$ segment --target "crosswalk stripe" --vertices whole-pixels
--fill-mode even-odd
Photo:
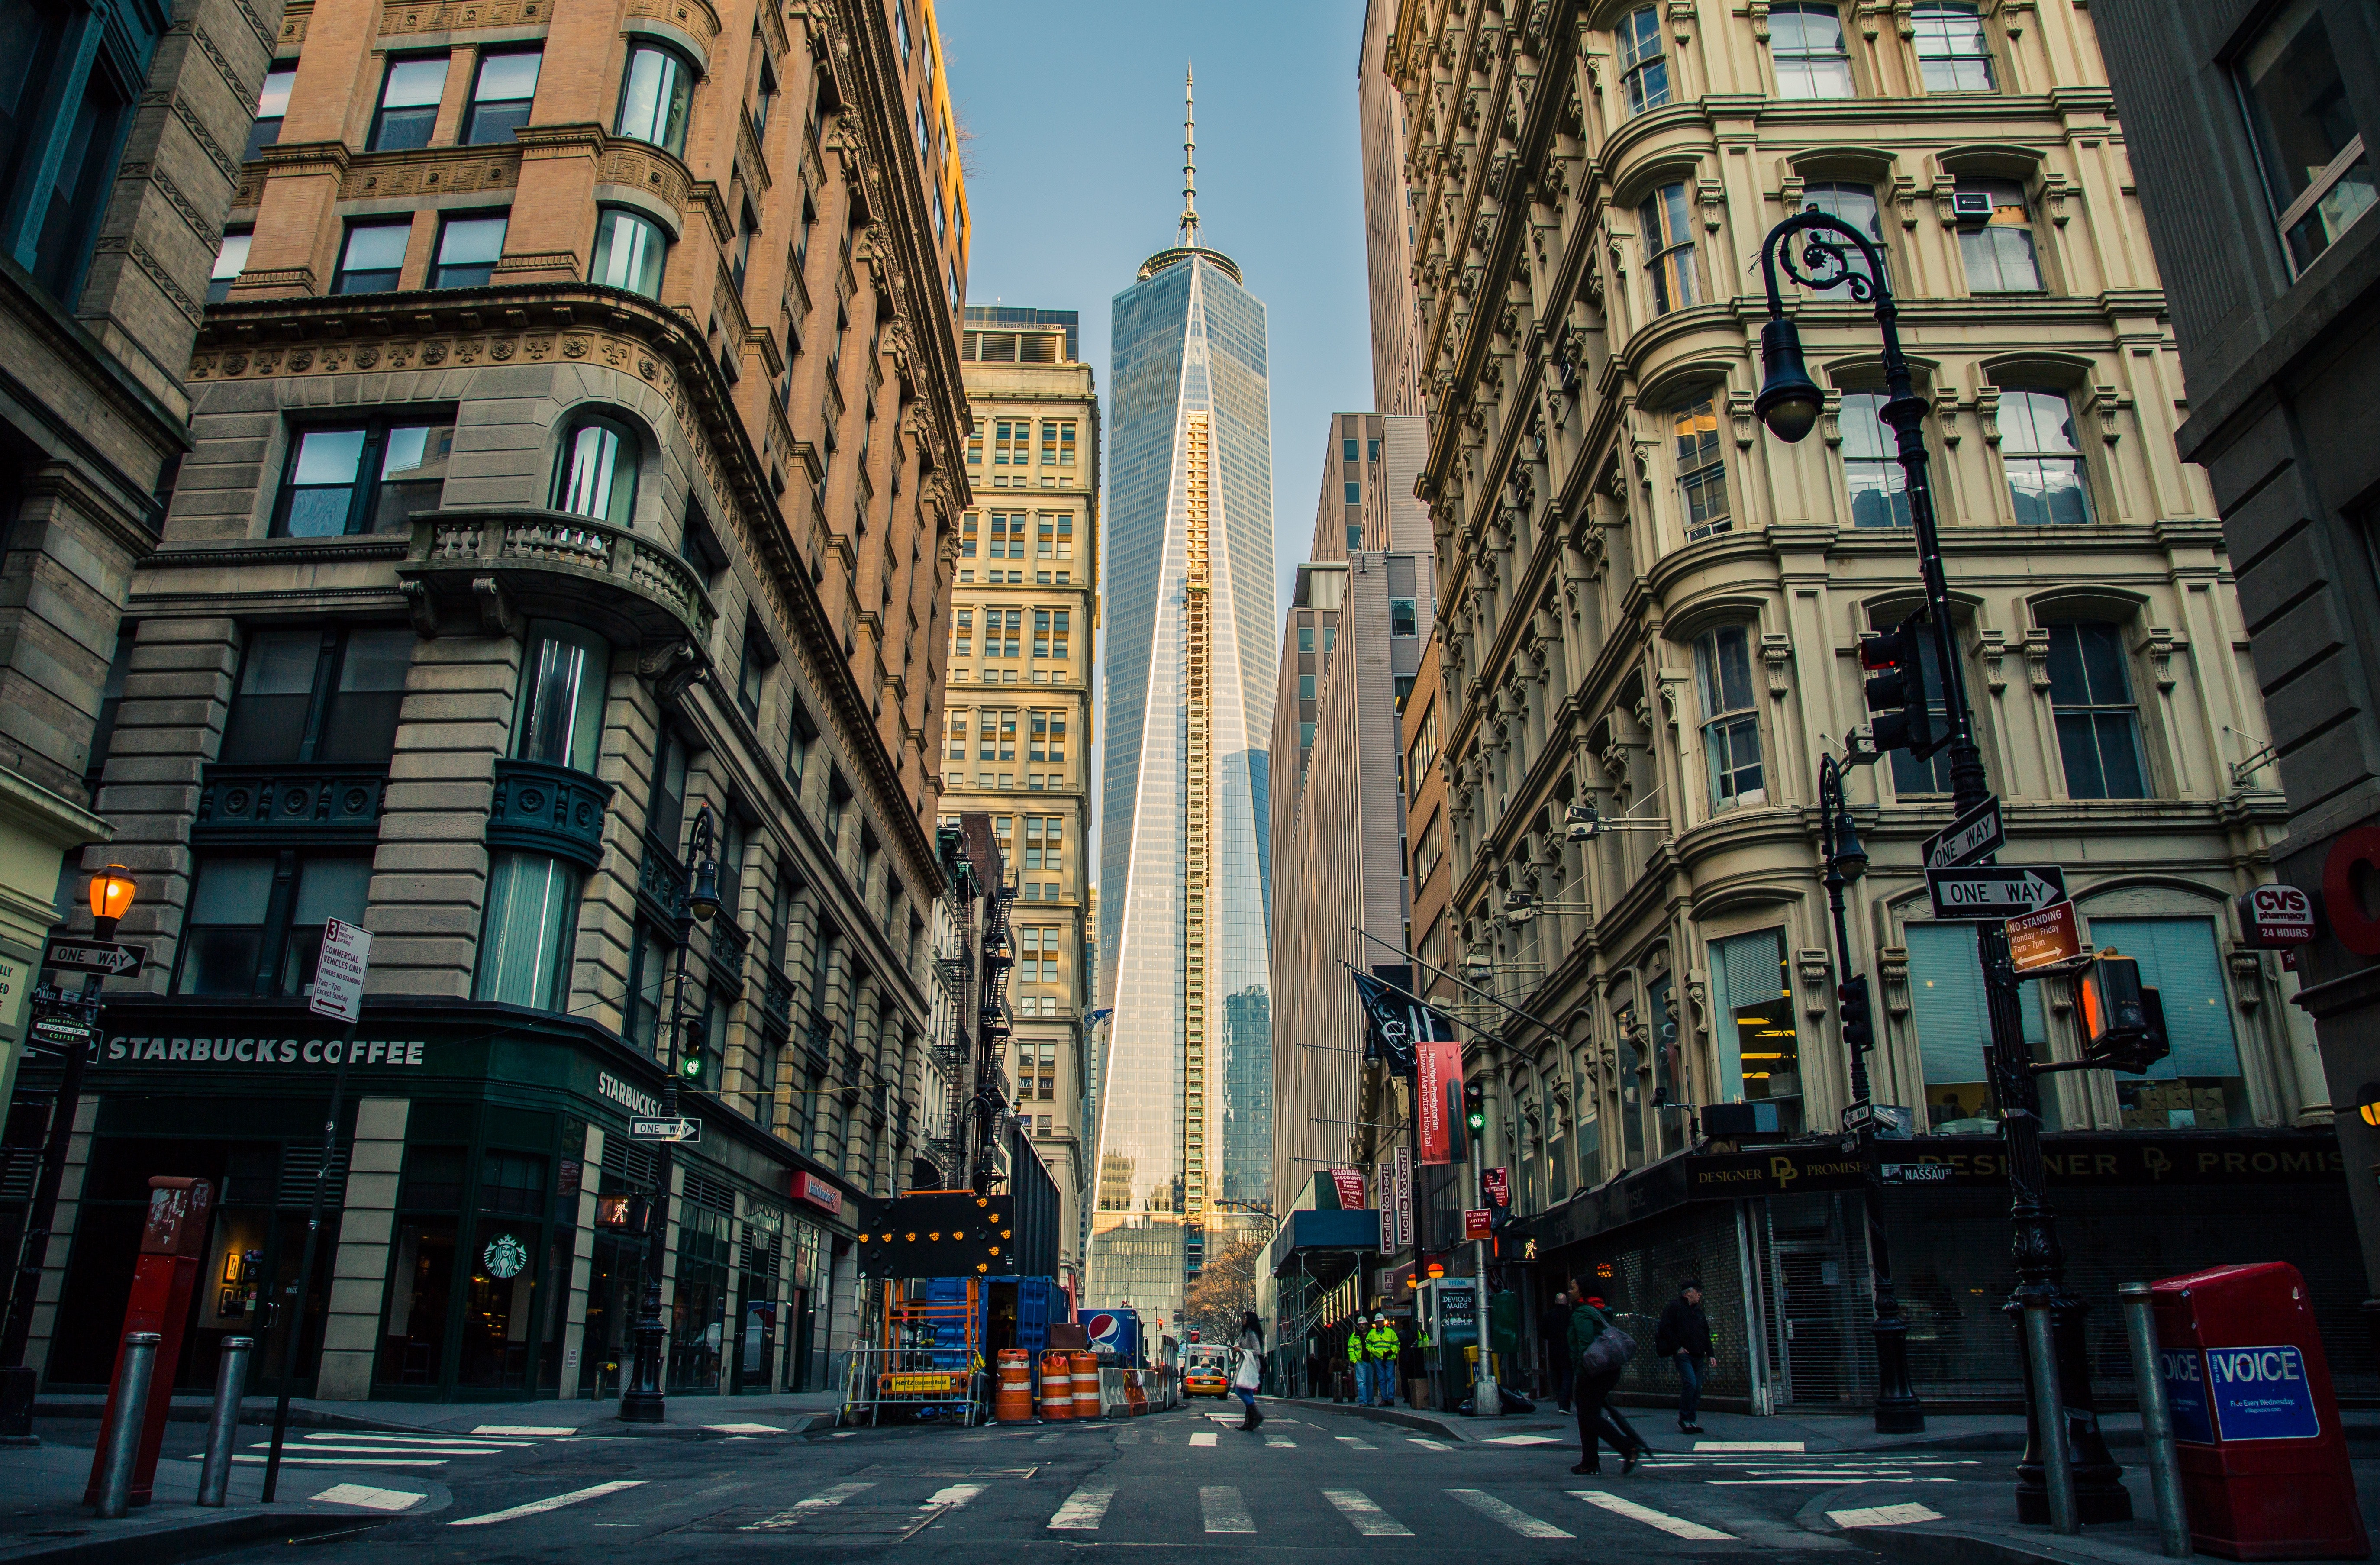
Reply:
[[[1205,1486],[1199,1491],[1205,1532],[1208,1534],[1254,1534],[1257,1529],[1237,1487],[1227,1486]]]
[[[475,1436],[517,1436],[549,1438],[567,1437],[577,1433],[576,1427],[491,1425],[476,1425],[469,1433]]]
[[[1826,1514],[1840,1526],[1884,1526],[1905,1525],[1943,1519],[1942,1514],[1923,1504],[1910,1502],[1894,1505],[1831,1510]]]
[[[1524,1446],[1554,1443],[1564,1443],[1559,1437],[1524,1434],[1492,1438],[1484,1443],[1511,1446]]]
[[[1735,1541],[1735,1535],[1721,1530],[1677,1517],[1606,1491],[1587,1489],[1570,1491],[1579,1499],[1608,1511],[1643,1523],[1663,1532],[1683,1539],[1713,1541]]]
[[[383,1446],[431,1449],[463,1449],[492,1451],[506,1449],[528,1449],[534,1441],[511,1438],[402,1435],[341,1431],[310,1433],[301,1438],[305,1443],[334,1448]]]
[[[1536,1538],[1572,1538],[1572,1534],[1526,1513],[1477,1488],[1449,1488],[1445,1493],[1523,1536]]]
[[[1424,1438],[1407,1437],[1407,1444],[1436,1451],[1444,1451],[1451,1449],[1447,1443]]]
[[[1188,1444],[1195,1447],[1204,1446],[1208,1447],[1217,1445],[1219,1436],[1213,1430],[1191,1434]]]
[[[871,1482],[848,1482],[833,1486],[797,1502],[795,1510],[817,1510],[837,1505],[847,1499],[876,1486]]]
[[[782,1435],[786,1431],[779,1426],[752,1423],[731,1423],[725,1424],[706,1425],[701,1427],[716,1432],[754,1436],[766,1435]]]
[[[331,1467],[417,1467],[446,1465],[444,1458],[411,1457],[372,1458],[310,1455],[303,1447],[285,1451],[283,1461],[284,1466]],[[242,1453],[234,1457],[235,1463],[262,1465],[269,1464],[270,1457]],[[201,1461],[203,1456],[194,1455],[188,1460]]]
[[[545,1512],[643,1485],[643,1480],[614,1480],[490,1513],[449,1522],[449,1526],[475,1526],[492,1524]]]
[[[1099,1528],[1114,1492],[1113,1487],[1085,1485],[1070,1495],[1046,1524],[1048,1529],[1094,1531]]]
[[[925,1505],[929,1507],[960,1508],[983,1492],[988,1486],[981,1484],[960,1484],[946,1486],[929,1497]]]
[[[1376,1447],[1359,1438],[1342,1435],[1335,1438],[1342,1443],[1357,1450],[1376,1450]]]
[[[1265,1444],[1269,1448],[1287,1449],[1295,1449],[1296,1442],[1285,1437],[1266,1437]]]
[[[1946,1477],[1915,1477],[1856,1475],[1837,1474],[1832,1476],[1755,1479],[1706,1479],[1699,1481],[1712,1486],[1829,1486],[1871,1484],[1953,1484],[1959,1480]]]
[[[412,1491],[388,1489],[342,1482],[310,1497],[317,1502],[350,1505],[376,1510],[394,1511],[407,1510],[428,1497]]]
[[[1806,1443],[1803,1441],[1752,1441],[1696,1440],[1694,1448],[1696,1451],[1773,1452],[1788,1452],[1800,1453],[1806,1450]]]
[[[1350,1489],[1325,1489],[1323,1494],[1347,1519],[1363,1536],[1413,1536],[1411,1529],[1388,1515],[1374,1502],[1360,1491]]]

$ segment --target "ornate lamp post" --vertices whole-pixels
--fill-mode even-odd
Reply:
[[[1820,760],[1818,787],[1825,876],[1837,952],[1838,1004],[1848,1055],[1852,1100],[1864,1108],[1872,1101],[1865,1059],[1875,1043],[1866,975],[1854,974],[1845,913],[1845,888],[1864,875],[1869,862],[1850,812],[1841,765],[1830,755]],[[1863,1160],[1870,1181],[1863,1193],[1864,1218],[1872,1269],[1875,1341],[1878,1382],[1874,1427],[1880,1433],[1913,1433],[1925,1428],[1925,1413],[1910,1379],[1906,1346],[1908,1324],[1898,1302],[1882,1218],[1882,1195],[1876,1185],[1875,1121],[1872,1115],[1857,1127]]]
[[[664,1419],[664,1328],[661,1316],[666,1222],[673,1171],[672,1141],[657,1143],[656,1191],[646,1216],[645,1288],[641,1312],[636,1326],[632,1382],[623,1392],[618,1416],[622,1421],[660,1423]],[[686,953],[694,923],[709,924],[720,907],[717,861],[712,855],[715,831],[711,809],[707,803],[700,807],[690,830],[686,851],[687,882],[676,918],[676,945],[662,1099],[662,1118],[674,1121],[679,1117],[680,1048],[685,1016]],[[701,1054],[691,1056],[698,1067]]]
[[[1888,396],[1880,416],[1896,436],[1949,726],[1949,750],[1954,811],[1963,814],[1989,797],[1988,783],[1974,734],[1962,666],[1956,654],[1940,540],[1931,502],[1922,423],[1927,404],[1915,394],[1881,254],[1871,241],[1847,224],[1813,208],[1779,222],[1764,239],[1760,259],[1769,316],[1762,335],[1765,379],[1754,408],[1771,433],[1789,443],[1806,438],[1823,408],[1823,393],[1807,373],[1796,323],[1783,312],[1778,269],[1806,286],[1843,286],[1852,299],[1872,303],[1880,328]],[[1991,1029],[1986,1063],[1998,1099],[2011,1200],[2011,1248],[2017,1281],[2007,1311],[2020,1322],[2026,1300],[2046,1300],[2056,1322],[2058,1368],[2082,1522],[2128,1520],[2131,1504],[2098,1426],[2083,1338],[2084,1303],[2066,1286],[2062,1254],[2046,1194],[2038,1092],[2022,1031],[2018,983],[2001,923],[1980,922],[1974,926]],[[2021,1522],[2048,1521],[2040,1432],[2029,1403],[2028,1445],[2018,1469],[2018,1512]]]

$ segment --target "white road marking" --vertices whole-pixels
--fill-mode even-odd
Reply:
[[[1573,1537],[1572,1534],[1526,1513],[1477,1488],[1450,1488],[1445,1492],[1474,1510],[1523,1536],[1544,1539]]]
[[[407,1510],[427,1497],[418,1493],[343,1483],[325,1489],[311,1497],[315,1501],[356,1506],[376,1510],[395,1511]]]
[[[311,1455],[301,1447],[285,1451],[283,1462],[284,1466],[329,1467],[415,1467],[445,1465],[445,1459],[419,1457],[370,1458],[332,1456],[319,1457]],[[241,1453],[234,1457],[235,1463],[266,1465],[270,1457]],[[200,1461],[202,1456],[192,1456],[189,1460]]]
[[[1542,1435],[1521,1434],[1488,1438],[1485,1443],[1511,1446],[1528,1446],[1553,1443],[1565,1443],[1560,1438]]]
[[[1283,1437],[1274,1436],[1266,1438],[1265,1444],[1269,1448],[1294,1449],[1297,1442]]]
[[[1335,1438],[1342,1443],[1356,1450],[1376,1450],[1376,1447],[1359,1438],[1342,1435]]]
[[[478,1516],[449,1522],[449,1526],[474,1526],[492,1524],[549,1511],[643,1485],[643,1480],[615,1480]]]
[[[1805,1441],[1748,1441],[1696,1440],[1694,1449],[1697,1451],[1735,1451],[1739,1452],[1777,1451],[1800,1453],[1805,1451]]]
[[[1945,1477],[1837,1476],[1758,1479],[1707,1479],[1700,1481],[1711,1486],[1827,1486],[1865,1484],[1951,1484],[1958,1480]]]
[[[1323,1494],[1347,1519],[1359,1534],[1366,1536],[1413,1536],[1412,1530],[1382,1511],[1378,1506],[1360,1491],[1350,1489],[1324,1489]]]
[[[705,1429],[735,1435],[781,1435],[786,1432],[782,1427],[752,1423],[705,1425]]]
[[[1219,1437],[1216,1432],[1208,1431],[1191,1434],[1188,1443],[1195,1447],[1210,1447],[1217,1444]]]
[[[1407,1437],[1407,1444],[1436,1451],[1444,1451],[1452,1449],[1447,1443],[1424,1438]]]
[[[1828,1511],[1828,1518],[1840,1526],[1885,1526],[1904,1525],[1943,1519],[1941,1514],[1922,1504],[1911,1502],[1893,1505]]]
[[[1735,1541],[1735,1535],[1724,1531],[1674,1516],[1602,1490],[1572,1490],[1572,1494],[1581,1500],[1610,1512],[1640,1522],[1680,1538],[1706,1541]]]
[[[301,1437],[305,1443],[340,1448],[347,1447],[396,1446],[410,1448],[468,1450],[492,1452],[506,1449],[530,1449],[534,1441],[476,1437],[419,1436],[344,1432],[310,1433]]]
[[[1086,1484],[1073,1492],[1046,1523],[1047,1529],[1093,1531],[1099,1528],[1114,1492],[1112,1486],[1097,1486]]]
[[[876,1486],[870,1482],[849,1482],[836,1485],[796,1502],[795,1510],[821,1509],[833,1506]]]
[[[988,1486],[981,1484],[959,1484],[946,1486],[933,1494],[924,1503],[925,1507],[938,1507],[952,1509],[962,1507],[984,1491]]]
[[[1257,1529],[1237,1488],[1230,1486],[1205,1486],[1199,1491],[1205,1532],[1208,1534],[1254,1534]]]
[[[521,1425],[483,1425],[475,1426],[469,1433],[476,1436],[515,1436],[559,1438],[571,1436],[577,1432],[575,1427],[564,1426],[555,1427]]]

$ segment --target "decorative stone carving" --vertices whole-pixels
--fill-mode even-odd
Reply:
[[[2045,627],[2034,627],[2025,631],[2023,651],[2028,664],[2031,687],[2037,696],[2046,692],[2050,686],[2049,661],[2049,631]]]
[[[1980,654],[1984,662],[1988,690],[1995,696],[2001,694],[2006,686],[2007,679],[2003,664],[2008,649],[2005,633],[1997,629],[1986,629],[1979,633]]]
[[[1768,632],[1761,637],[1761,650],[1767,668],[1768,690],[1772,698],[1780,699],[1787,694],[1789,686],[1788,674],[1791,655],[1791,640],[1789,635],[1779,632]]]

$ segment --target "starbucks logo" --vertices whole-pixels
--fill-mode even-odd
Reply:
[[[520,1272],[528,1257],[527,1248],[517,1237],[508,1233],[498,1235],[484,1247],[482,1259],[486,1272],[498,1279],[509,1279]]]

